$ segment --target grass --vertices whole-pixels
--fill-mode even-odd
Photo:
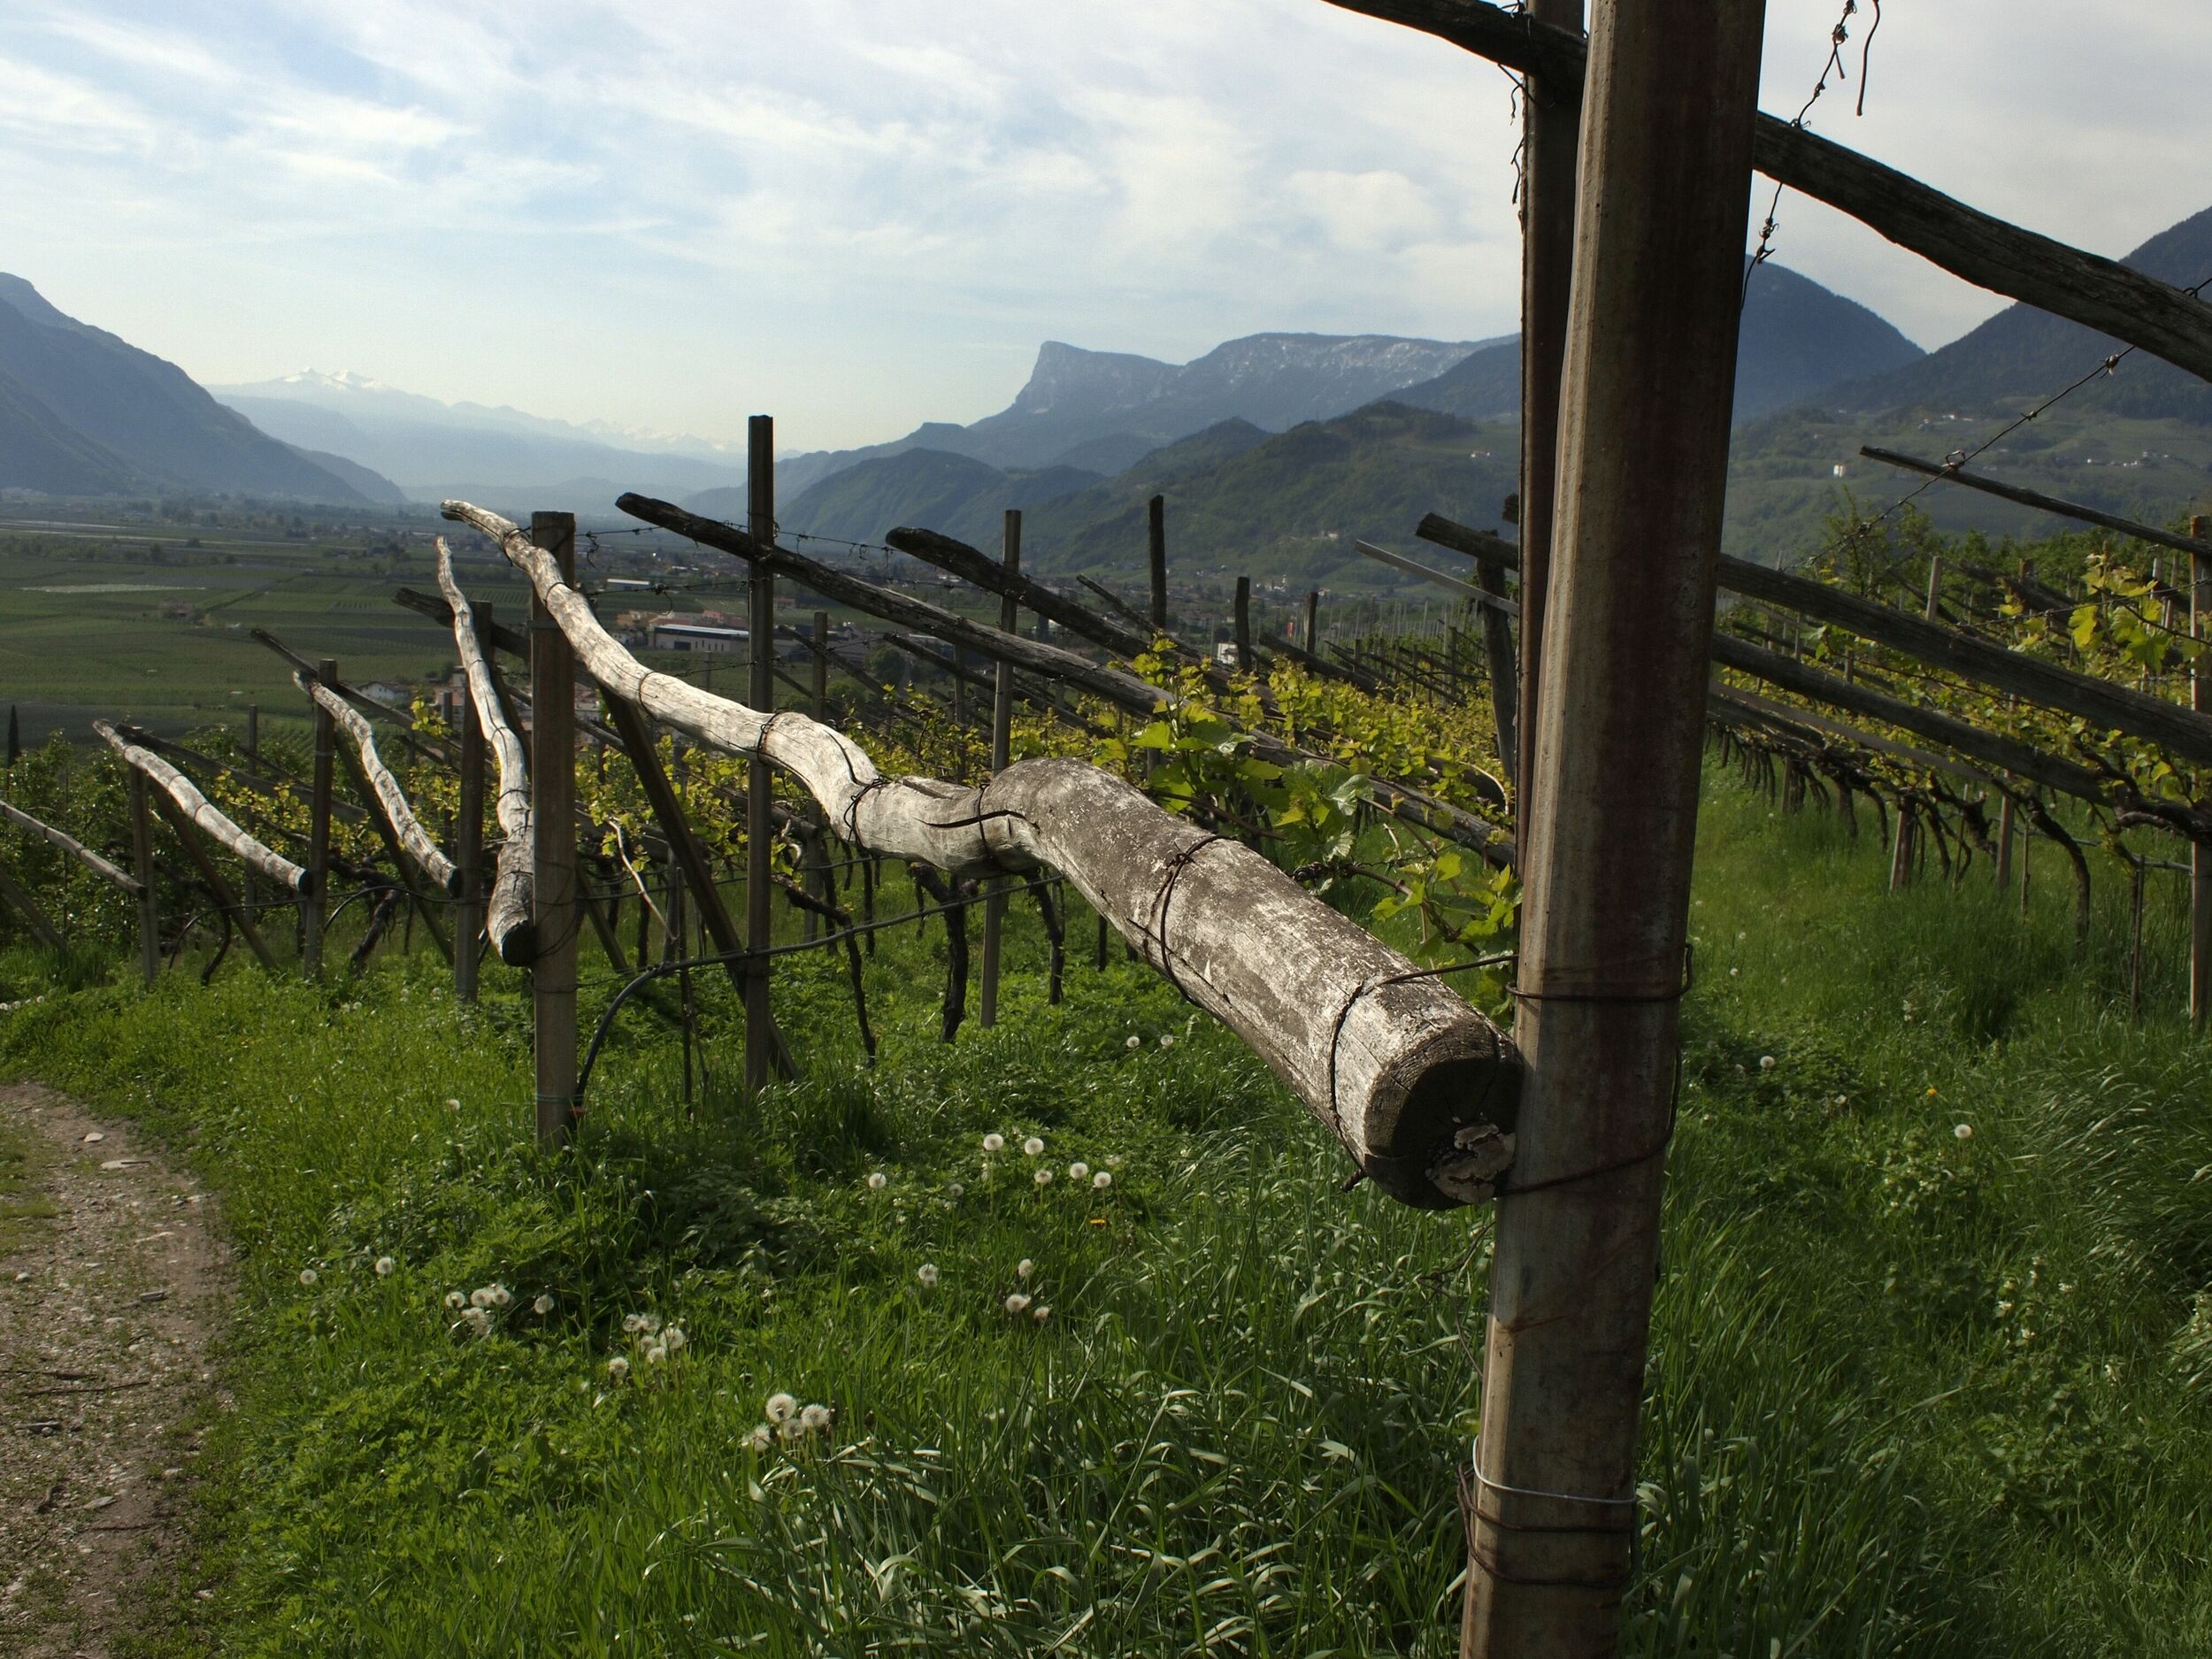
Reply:
[[[1463,1546],[1452,1486],[1477,1405],[1485,1214],[1417,1215],[1342,1182],[1343,1159],[1240,1047],[1133,965],[1071,968],[1066,1006],[1043,1006],[1037,938],[1020,930],[999,1028],[934,1042],[941,934],[888,936],[869,972],[883,1061],[860,1070],[839,972],[826,961],[779,964],[779,1004],[809,1075],[739,1106],[725,991],[703,975],[712,1077],[687,1113],[665,1030],[626,1015],[576,1148],[550,1164],[528,1147],[526,1020],[510,981],[459,1011],[428,958],[319,989],[227,969],[214,985],[78,990],[0,1018],[0,1070],[36,1075],[170,1134],[221,1193],[245,1276],[229,1376],[238,1407],[211,1441],[197,1562],[156,1650],[234,1654],[1451,1654]],[[2066,893],[2039,879],[2031,917],[1985,881],[1886,895],[1879,852],[1716,782],[1706,810],[1693,932],[1700,941],[1655,1314],[1630,1653],[1778,1655],[2212,1653],[2204,1493],[2212,1489],[2212,1057],[2170,1018],[2116,1014],[2124,964],[2108,942],[2072,961]],[[833,1432],[758,1452],[748,1440],[775,1390],[833,1409]],[[2170,908],[2158,903],[2150,1007],[2176,1002]],[[656,1365],[622,1321],[639,1313],[681,1325],[687,1344]],[[496,1283],[512,1296],[474,1337],[443,1298]],[[1069,1180],[1071,1160],[1112,1171],[1109,1189]]]

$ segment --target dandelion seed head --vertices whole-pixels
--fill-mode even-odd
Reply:
[[[964,1184],[957,1182],[952,1182],[948,1188],[948,1194],[950,1198],[956,1200],[964,1195],[965,1189]]]
[[[626,1358],[618,1356],[609,1360],[607,1369],[611,1379],[618,1383],[626,1379],[630,1371],[630,1363]]]
[[[1141,1039],[1137,1034],[1132,1033],[1126,1039],[1125,1047],[1133,1051],[1141,1047]]]
[[[303,1286],[313,1286],[318,1281],[319,1276],[315,1269],[310,1267],[300,1270],[299,1281]]]
[[[983,1149],[987,1153],[995,1153],[1002,1149],[1005,1144],[1005,1140],[1002,1134],[994,1132],[986,1134],[982,1140]]]
[[[644,1344],[641,1351],[642,1358],[649,1364],[659,1364],[667,1358],[667,1348],[664,1342],[657,1340]]]
[[[480,1308],[472,1307],[463,1310],[462,1318],[468,1325],[472,1333],[480,1337],[488,1335],[491,1328],[491,1317],[488,1311]]]
[[[490,1306],[503,1310],[511,1305],[512,1299],[511,1294],[505,1286],[495,1284],[488,1288],[488,1302]]]
[[[1010,1294],[1005,1298],[1003,1305],[1007,1314],[1018,1317],[1028,1310],[1033,1299],[1025,1294],[1017,1292]]]
[[[647,1312],[640,1316],[641,1331],[649,1337],[656,1334],[660,1331],[663,1322],[661,1317],[656,1313]]]
[[[687,1337],[680,1326],[670,1325],[662,1340],[669,1352],[673,1353],[679,1351],[687,1345]]]
[[[623,1317],[622,1329],[626,1334],[636,1334],[644,1329],[643,1318],[635,1313]]]
[[[1033,1274],[1036,1266],[1033,1259],[1024,1258],[1018,1263],[1016,1271],[1018,1279],[1026,1282]]]
[[[1025,1140],[1023,1145],[1023,1151],[1028,1156],[1033,1157],[1040,1156],[1043,1153],[1045,1147],[1044,1141],[1041,1137],[1032,1136]]]
[[[1041,1187],[1049,1184],[1054,1178],[1052,1170],[1041,1167],[1035,1172],[1033,1178],[1034,1184]]]
[[[871,1172],[866,1179],[866,1185],[871,1191],[881,1191],[887,1184],[887,1177],[880,1171]]]
[[[755,1452],[765,1452],[773,1446],[775,1435],[774,1426],[766,1423],[757,1425],[746,1438],[746,1442]]]
[[[1769,1055],[1764,1055],[1760,1057],[1759,1067],[1763,1071],[1772,1071],[1778,1063],[1774,1056]]]
[[[1079,1160],[1069,1164],[1067,1172],[1071,1180],[1080,1181],[1087,1178],[1090,1173],[1090,1168],[1087,1163]]]
[[[459,1111],[462,1102],[457,1098],[449,1098],[446,1100],[445,1104],[449,1110]]]
[[[779,1437],[785,1442],[794,1442],[802,1438],[805,1432],[796,1414],[780,1423],[778,1428]]]
[[[447,1309],[457,1310],[467,1305],[467,1297],[461,1290],[456,1289],[448,1293],[443,1300]]]
[[[917,1269],[917,1279],[924,1288],[935,1288],[939,1282],[939,1271],[934,1264],[925,1263]]]
[[[469,1292],[467,1299],[471,1306],[480,1310],[491,1305],[492,1294],[489,1286],[480,1286]]]
[[[803,1430],[809,1432],[825,1432],[829,1427],[833,1415],[828,1407],[818,1403],[809,1403],[802,1411],[798,1420]]]
[[[1163,1033],[1158,1040],[1160,1047],[1164,1049],[1171,1048],[1175,1046],[1176,1039],[1172,1033]]]
[[[1970,1124],[1962,1122],[1955,1125],[1953,1132],[1955,1138],[1962,1142],[1970,1139],[1974,1132]]]
[[[397,1264],[394,1257],[388,1256],[380,1256],[374,1263],[373,1270],[379,1278],[389,1277],[396,1270]]]
[[[1033,1309],[1031,1317],[1034,1322],[1041,1325],[1048,1320],[1052,1310],[1049,1306],[1041,1304]]]
[[[768,1397],[764,1408],[764,1415],[770,1422],[780,1425],[791,1420],[798,1411],[799,1404],[795,1396],[784,1392],[778,1392]]]
[[[535,1298],[532,1305],[534,1312],[541,1317],[549,1314],[555,1307],[555,1299],[550,1293],[543,1293]]]
[[[1093,1187],[1096,1189],[1104,1190],[1111,1186],[1113,1178],[1108,1171],[1102,1170],[1094,1173],[1091,1179]]]

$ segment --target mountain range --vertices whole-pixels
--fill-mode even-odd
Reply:
[[[280,442],[213,399],[178,366],[63,313],[19,277],[0,273],[0,488],[63,495],[185,492],[280,497],[346,506],[396,502],[400,494],[388,481],[349,459]]]
[[[344,455],[396,481],[410,499],[428,503],[453,495],[520,510],[549,499],[609,500],[626,488],[664,494],[688,494],[742,480],[743,447],[726,456],[706,440],[632,432],[599,423],[584,427],[503,406],[446,403],[349,373],[326,373],[311,369],[267,381],[210,388],[220,402],[288,442]]]

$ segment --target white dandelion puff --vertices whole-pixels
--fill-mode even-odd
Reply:
[[[1005,1140],[1002,1134],[994,1132],[986,1134],[982,1139],[982,1148],[987,1153],[995,1153],[1002,1149],[1005,1144]]]
[[[1048,1321],[1050,1317],[1052,1310],[1048,1305],[1039,1305],[1032,1310],[1032,1319],[1041,1325]]]
[[[618,1383],[626,1380],[630,1371],[630,1363],[626,1358],[618,1356],[608,1361],[607,1371],[611,1379]]]
[[[1041,1137],[1031,1136],[1025,1141],[1022,1148],[1025,1155],[1033,1157],[1041,1156],[1045,1148],[1045,1144]]]
[[[456,1289],[449,1292],[443,1299],[445,1305],[449,1310],[458,1310],[467,1305],[467,1297],[462,1291]]]
[[[534,1312],[540,1317],[549,1315],[553,1310],[556,1304],[554,1296],[549,1293],[543,1293],[535,1298],[532,1305]]]
[[[1953,1132],[1955,1138],[1962,1141],[1970,1141],[1974,1132],[1970,1124],[1961,1122],[1955,1125]]]
[[[799,1409],[799,1404],[795,1396],[784,1392],[778,1392],[768,1397],[764,1408],[764,1415],[770,1422],[780,1425],[786,1423],[794,1417]]]
[[[938,1285],[940,1277],[939,1271],[935,1264],[925,1263],[917,1269],[917,1279],[923,1287],[933,1289]]]
[[[319,1276],[315,1269],[310,1267],[302,1269],[299,1274],[299,1283],[304,1286],[313,1286],[318,1281]]]
[[[774,1442],[775,1431],[772,1424],[763,1423],[757,1425],[746,1438],[746,1442],[754,1451],[764,1453],[771,1449]]]
[[[634,1313],[624,1317],[622,1323],[622,1330],[626,1334],[635,1334],[644,1330],[644,1324],[641,1317]]]
[[[1763,1071],[1772,1071],[1778,1063],[1774,1056],[1769,1055],[1764,1055],[1760,1057],[1759,1067]]]
[[[380,1279],[388,1277],[396,1271],[397,1263],[394,1258],[388,1255],[378,1257],[373,1265],[373,1271]]]
[[[1091,1179],[1094,1188],[1102,1190],[1110,1187],[1112,1183],[1112,1176],[1107,1171],[1102,1170],[1094,1173]]]
[[[881,1191],[887,1184],[887,1177],[880,1171],[871,1172],[866,1179],[866,1187],[872,1191]]]
[[[1070,1179],[1079,1182],[1087,1178],[1091,1172],[1087,1164],[1079,1160],[1069,1164],[1067,1172]]]
[[[655,1335],[660,1331],[663,1322],[661,1317],[655,1313],[649,1312],[640,1315],[640,1328],[649,1337]]]
[[[492,1289],[488,1286],[480,1286],[469,1292],[467,1300],[472,1307],[480,1310],[488,1308],[492,1302]]]
[[[1175,1047],[1176,1040],[1172,1033],[1163,1033],[1158,1040],[1160,1047],[1164,1049]]]
[[[644,1344],[641,1351],[641,1356],[648,1364],[659,1364],[667,1358],[667,1348],[665,1343],[660,1340],[654,1340]]]
[[[809,1403],[802,1411],[798,1420],[803,1430],[809,1432],[824,1432],[829,1428],[833,1415],[829,1408],[818,1403]]]
[[[1017,1292],[1010,1294],[1005,1298],[1003,1305],[1006,1312],[1010,1315],[1018,1317],[1028,1310],[1033,1299],[1027,1294]]]
[[[1052,1170],[1046,1167],[1041,1167],[1035,1172],[1033,1178],[1034,1184],[1041,1187],[1051,1183],[1054,1178]]]
[[[1036,1266],[1032,1259],[1025,1258],[1018,1263],[1016,1270],[1018,1278],[1026,1282],[1033,1274]]]
[[[461,1107],[461,1102],[457,1098],[449,1097],[445,1102],[448,1109],[454,1111],[458,1111]]]
[[[480,1337],[488,1335],[491,1327],[491,1319],[488,1311],[480,1308],[472,1307],[464,1310],[461,1317],[474,1334]]]
[[[670,1354],[679,1351],[687,1345],[687,1337],[680,1326],[671,1325],[662,1340]]]
[[[778,1435],[785,1442],[795,1442],[806,1432],[796,1414],[779,1424]]]
[[[1125,1047],[1133,1051],[1141,1047],[1141,1038],[1136,1034],[1133,1033],[1126,1038]]]
[[[956,1200],[964,1195],[965,1189],[964,1184],[957,1182],[952,1182],[948,1188],[948,1194],[950,1198]]]
[[[511,1293],[503,1285],[495,1284],[488,1287],[488,1303],[494,1308],[504,1310],[512,1302]]]

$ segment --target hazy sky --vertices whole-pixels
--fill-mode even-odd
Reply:
[[[782,448],[842,445],[897,436],[925,418],[970,420],[1005,405],[1044,338],[1183,360],[1236,334],[1276,328],[1481,338],[1516,326],[1517,250],[1507,80],[1496,68],[1425,37],[1308,0],[789,0],[478,3],[473,0],[8,0],[0,22],[0,261],[66,311],[173,359],[206,383],[260,380],[298,368],[350,369],[431,395],[732,438],[749,411],[776,413]],[[2111,255],[2212,202],[2212,9],[2194,0],[1888,0],[1863,119],[1836,87],[1812,125],[1984,208]],[[1808,201],[1785,198],[1776,257],[1878,310],[1924,345],[1953,338],[2000,304]],[[1816,78],[1840,0],[1770,0],[1763,107],[1793,114]]]

